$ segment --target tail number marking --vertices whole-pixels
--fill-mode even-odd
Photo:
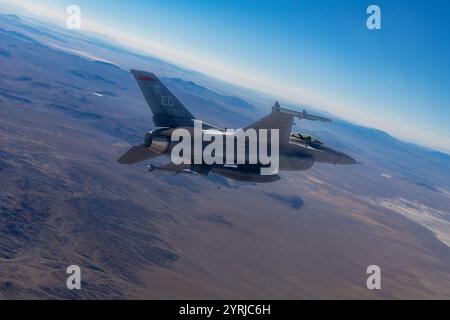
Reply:
[[[170,107],[174,107],[175,105],[174,98],[170,96],[166,96],[162,95],[161,98],[161,105],[163,106]]]

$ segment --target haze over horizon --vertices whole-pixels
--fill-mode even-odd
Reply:
[[[441,14],[436,13],[439,8],[417,2],[401,3],[406,11],[393,10],[386,1],[378,1],[383,14],[382,31],[368,31],[366,25],[365,3],[353,1],[342,5],[318,2],[316,6],[309,3],[284,1],[276,6],[268,0],[258,7],[252,0],[225,7],[214,1],[210,2],[194,1],[190,6],[177,1],[167,4],[157,1],[143,4],[139,1],[130,1],[126,8],[115,1],[91,3],[81,0],[76,2],[82,9],[84,30],[100,33],[129,46],[177,65],[201,72],[217,79],[277,96],[283,101],[310,105],[355,123],[385,131],[398,138],[450,154],[448,93],[448,68],[449,46],[443,42],[436,46],[437,38],[446,36]],[[58,0],[40,2],[0,0],[2,11],[15,5],[17,13],[26,15],[24,9],[38,17],[64,23],[67,16],[65,9],[70,1]],[[176,14],[177,5],[182,7],[183,16]],[[277,52],[276,57],[263,50],[270,45],[270,53]],[[197,36],[195,38],[183,37],[184,33]],[[139,21],[139,25],[133,24],[132,20]],[[234,23],[223,24],[226,20]],[[338,11],[341,18],[335,17]]]
[[[402,132],[420,134],[405,121],[424,116],[423,124],[448,123],[446,106],[416,110],[421,93],[447,99],[445,66],[424,72],[424,66],[437,66],[446,52],[438,51],[434,59],[406,57],[404,62],[371,65],[369,56],[351,55],[353,61],[342,59],[353,40],[340,47],[318,30],[312,33],[321,39],[316,44],[303,33],[296,34],[306,45],[304,50],[288,45],[291,32],[264,51],[259,40],[236,47],[238,39],[249,39],[241,24],[251,20],[258,30],[266,26],[256,18],[264,8],[245,9],[250,3],[268,5],[266,0],[242,2],[242,16],[236,17],[236,25],[220,34],[221,45],[208,35],[221,22],[217,12],[184,25],[184,18],[204,11],[194,0],[181,16],[170,16],[184,7],[169,9],[178,0],[146,3],[94,1],[114,6],[103,13],[111,17],[133,15],[135,24],[110,21],[102,15],[92,15],[82,2],[84,32],[74,32],[64,27],[64,7],[31,3],[33,15],[21,7],[0,6],[0,182],[0,299],[71,300],[188,299],[248,300],[449,299],[450,283],[450,156],[397,139],[383,131],[343,120],[357,114],[373,128],[372,118],[389,120],[385,112],[406,116],[402,121],[381,123],[378,127],[396,126]],[[168,136],[175,128],[190,128],[193,116],[220,128],[281,129],[284,140],[279,149],[279,173],[269,176],[260,176],[263,157],[273,159],[275,149],[258,144],[258,163],[250,164],[252,148],[248,148],[245,165],[222,165],[219,158],[211,165],[204,156],[200,165],[174,165],[176,146]],[[276,98],[288,109],[299,105],[291,102],[293,87],[313,90],[321,94],[308,95],[303,91],[294,97],[312,113],[318,113],[323,92],[337,90],[354,101],[344,109],[333,103],[321,105],[333,123],[294,120],[282,112],[266,117]],[[370,109],[359,105],[369,94],[394,103],[399,96],[412,106],[407,110],[386,108]],[[381,84],[394,71],[415,73],[401,91],[399,83]],[[369,266],[378,266],[383,289],[371,289]],[[227,65],[224,82],[207,72],[209,67],[222,67]],[[79,266],[78,282],[83,290],[72,290],[70,269]],[[392,48],[406,45],[399,40],[371,59],[394,55]],[[180,31],[175,32],[158,20],[164,8],[168,8],[169,24]],[[211,27],[205,34],[182,28],[206,23]],[[204,142],[202,156],[219,146]],[[274,28],[279,24],[278,6],[269,25]],[[205,14],[219,3],[212,0],[205,4]],[[254,78],[261,74],[274,74],[270,81]],[[130,69],[153,71],[155,79],[146,72],[130,73]],[[232,1],[221,14],[233,9],[237,2]],[[366,85],[373,83],[372,93],[363,92]],[[171,36],[184,36],[172,46]],[[238,53],[224,59],[227,49]],[[424,138],[435,138],[438,127]],[[423,92],[410,86],[423,83]],[[248,72],[253,66],[260,66],[258,73]],[[298,28],[286,15],[286,24]],[[321,55],[308,57],[308,49]],[[145,36],[130,29],[149,31]],[[301,134],[286,139],[290,131]],[[275,38],[267,31],[261,38]],[[435,144],[449,137],[445,132]],[[181,53],[190,53],[188,62]],[[206,45],[195,40],[200,35]],[[403,59],[404,49],[396,56]],[[331,28],[330,36],[338,37]]]

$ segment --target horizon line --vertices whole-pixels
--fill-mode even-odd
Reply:
[[[447,136],[410,123],[405,124],[405,120],[384,112],[371,115],[363,110],[361,112],[361,106],[367,105],[341,97],[318,93],[302,89],[295,86],[281,83],[274,84],[263,76],[259,76],[255,79],[235,70],[231,67],[205,57],[193,56],[178,48],[153,42],[148,39],[136,37],[127,33],[104,26],[84,18],[83,25],[88,27],[76,31],[94,33],[98,36],[108,37],[122,45],[125,50],[133,49],[150,55],[170,64],[193,71],[198,72],[207,77],[246,89],[254,90],[269,96],[277,96],[288,103],[309,105],[321,111],[326,112],[351,123],[382,131],[399,140],[417,145],[429,150],[450,155],[450,140],[442,138]],[[0,0],[0,4],[6,4],[15,8],[24,10],[33,16],[28,16],[22,12],[18,15],[23,17],[43,19],[49,22],[57,22],[58,26],[64,29],[61,24],[65,24],[66,14],[64,10],[52,9],[47,6],[24,1],[19,4],[10,0]],[[398,128],[398,123],[403,123],[402,128]]]

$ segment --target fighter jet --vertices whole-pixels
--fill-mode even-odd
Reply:
[[[132,147],[117,160],[121,164],[130,165],[156,158],[165,155],[169,155],[176,144],[171,138],[173,131],[180,128],[193,131],[194,123],[197,119],[154,74],[145,71],[131,70],[142,92],[145,99],[153,114],[153,122],[157,129],[146,133],[143,144]],[[292,131],[293,121],[296,118],[314,121],[331,122],[329,119],[307,113],[304,109],[303,112],[282,108],[277,101],[272,108],[272,112],[267,116],[248,126],[245,130],[250,129],[278,129],[279,135],[279,171],[302,171],[311,168],[314,162],[345,165],[356,164],[355,160],[346,154],[332,149],[326,146],[316,137]],[[223,162],[227,164],[209,164],[192,161],[186,164],[176,164],[172,161],[162,166],[148,165],[149,171],[158,170],[180,173],[185,172],[194,173],[207,176],[211,173],[217,174],[233,180],[261,183],[275,182],[281,178],[277,171],[270,175],[261,175],[260,169],[265,165],[261,163],[246,164]],[[222,129],[209,124],[203,123],[203,130],[210,131],[224,135],[228,135],[228,130]],[[244,149],[248,152],[248,145],[246,144]]]

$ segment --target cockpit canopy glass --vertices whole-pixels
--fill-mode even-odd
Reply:
[[[296,138],[302,140],[306,142],[319,144],[323,144],[318,137],[301,133],[293,133],[292,132],[291,137]]]

